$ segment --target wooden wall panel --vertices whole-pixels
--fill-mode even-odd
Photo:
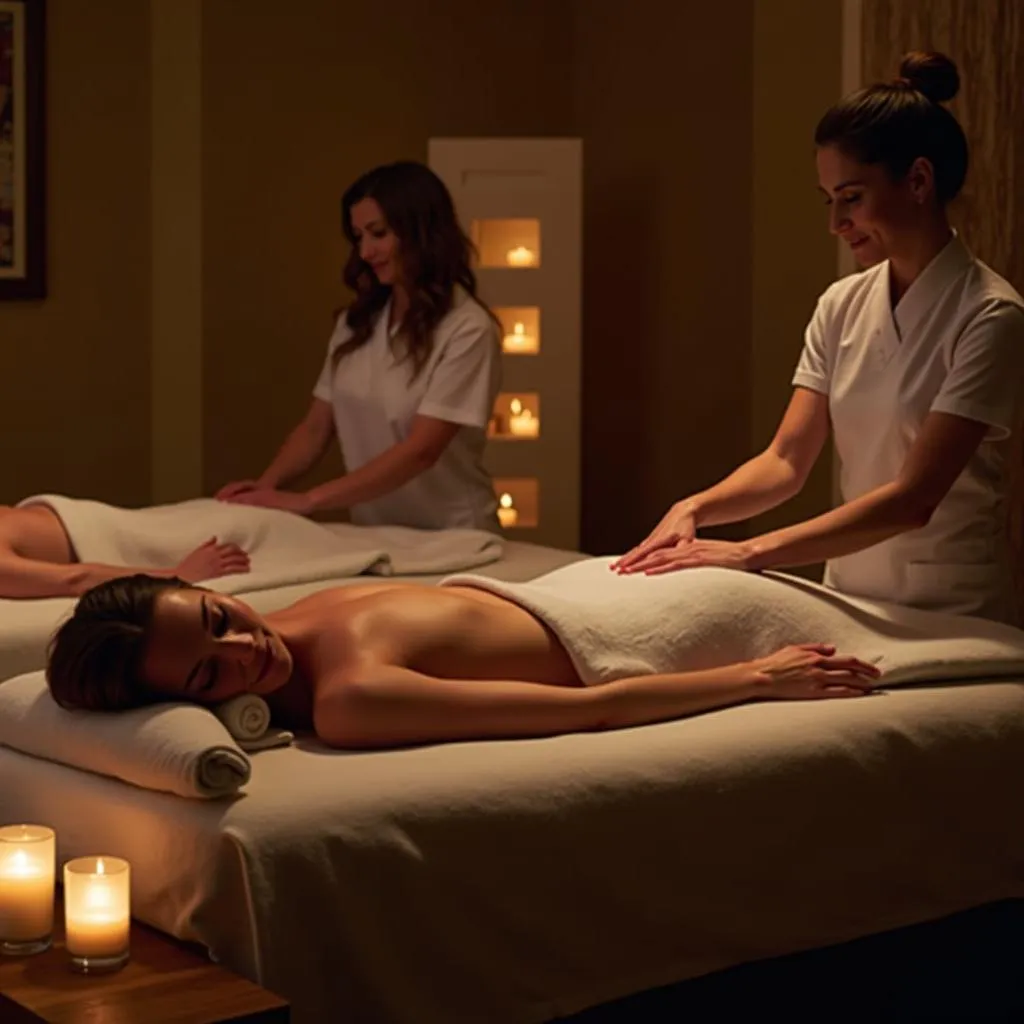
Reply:
[[[950,213],[971,250],[1024,294],[1024,4],[1019,0],[863,0],[863,70],[865,83],[895,76],[902,53],[912,49],[933,49],[946,53],[956,61],[961,75],[961,94],[949,105],[965,129],[972,159],[964,192]],[[1010,522],[1019,592],[1024,598],[1024,443],[1018,430],[1010,463],[1013,487]]]

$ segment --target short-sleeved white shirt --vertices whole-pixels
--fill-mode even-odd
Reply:
[[[483,463],[487,427],[500,384],[500,341],[496,325],[483,307],[462,291],[457,289],[454,306],[435,328],[433,352],[416,379],[412,379],[412,361],[400,359],[404,350],[399,332],[388,329],[390,303],[379,315],[369,342],[340,359],[336,371],[332,366],[334,350],[352,335],[341,314],[328,345],[328,354],[313,394],[332,405],[336,429],[348,471],[361,467],[408,436],[415,415],[425,415],[461,426],[436,463],[394,491],[351,508],[352,521],[362,525],[399,525],[426,529],[477,528],[499,531],[493,485]]]
[[[989,432],[927,525],[828,563],[825,581],[843,592],[910,605],[1006,620],[1013,615],[1012,582],[1005,525],[1007,494],[1004,472],[1008,436],[1017,428],[1024,377],[1024,301],[1008,283],[971,255],[959,238],[952,239],[891,309],[888,261],[836,282],[822,295],[806,332],[805,345],[792,383],[828,396],[835,446],[841,463],[840,484],[843,501],[850,501],[895,479],[930,410],[942,412],[989,424]]]

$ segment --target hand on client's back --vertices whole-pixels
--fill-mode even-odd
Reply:
[[[710,539],[693,539],[676,542],[673,546],[653,548],[641,552],[618,572],[629,574],[657,575],[694,567],[716,567],[747,571],[752,569],[753,553],[749,543]]]
[[[214,537],[205,542],[183,559],[176,569],[177,575],[187,582],[193,583],[238,573],[246,573],[250,571],[250,562],[248,554],[235,543],[221,543]]]
[[[309,515],[313,510],[310,500],[305,493],[263,487],[238,492],[225,499],[230,503],[241,505],[246,505],[290,512],[300,515]]]
[[[225,501],[237,496],[248,491],[256,490],[259,486],[258,481],[254,480],[243,480],[229,483],[223,486],[215,495],[216,500]]]
[[[681,502],[673,506],[665,515],[648,537],[610,565],[610,569],[621,573],[640,572],[653,554],[670,552],[688,546],[696,538],[696,526],[693,514],[685,503]]]

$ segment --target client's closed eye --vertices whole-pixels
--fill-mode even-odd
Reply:
[[[211,626],[211,632],[214,637],[223,637],[227,631],[230,624],[230,618],[227,612],[221,607],[217,606],[215,612]]]

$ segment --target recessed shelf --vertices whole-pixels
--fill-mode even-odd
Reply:
[[[502,325],[502,351],[509,355],[534,355],[540,352],[540,307],[498,307],[493,310]]]
[[[501,393],[497,396],[488,430],[488,437],[500,440],[532,440],[540,436],[540,399],[538,393]]]
[[[531,528],[539,526],[539,481],[534,478],[506,478],[493,481],[499,502],[498,514],[502,527],[507,529],[520,528]]]
[[[471,222],[471,237],[479,256],[479,266],[483,268],[507,268],[526,269],[539,267],[541,259],[541,231],[539,218],[513,218],[509,219],[476,219]]]

